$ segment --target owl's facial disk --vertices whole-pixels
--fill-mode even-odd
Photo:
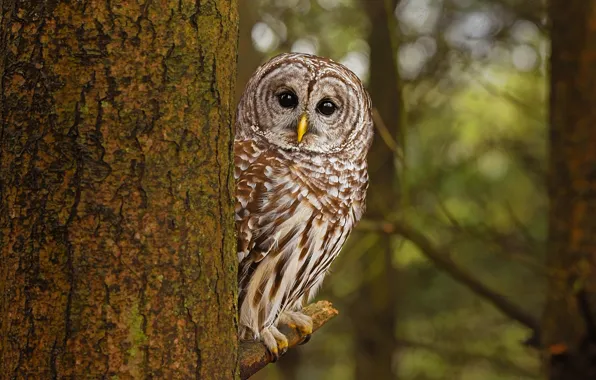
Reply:
[[[292,76],[279,82],[271,80],[267,86],[257,93],[264,97],[265,107],[256,107],[259,129],[267,140],[285,149],[309,151],[319,153],[327,153],[338,150],[345,143],[358,116],[353,107],[347,106],[344,99],[354,90],[332,77],[313,78],[313,73],[297,69]]]
[[[273,60],[261,67],[252,79],[245,94],[247,105],[251,112],[250,125],[254,126],[253,132],[261,136],[269,142],[283,149],[319,153],[329,153],[341,151],[349,144],[362,129],[358,127],[370,122],[368,99],[366,93],[357,77],[344,67],[331,61],[312,56],[302,55],[288,55]]]
[[[331,154],[346,151],[359,154],[366,153],[372,140],[372,123],[370,98],[357,76],[344,66],[328,59],[302,53],[286,53],[273,58],[258,68],[249,81],[237,108],[236,129],[236,137],[257,139],[285,150],[298,151],[317,154]]]
[[[276,143],[284,148],[324,153],[332,150],[336,147],[342,144],[346,137],[343,126],[330,120],[331,114],[329,111],[327,115],[320,112],[321,107],[311,107],[312,100],[306,99],[301,101],[298,97],[298,103],[292,107],[287,107],[279,112],[274,116],[271,124],[261,124],[260,126],[268,137],[270,141]],[[318,103],[332,104],[328,99],[321,99]]]

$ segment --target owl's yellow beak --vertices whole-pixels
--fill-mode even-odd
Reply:
[[[307,115],[303,114],[301,117],[297,127],[297,142],[299,143],[301,142],[303,137],[307,130],[308,126]]]

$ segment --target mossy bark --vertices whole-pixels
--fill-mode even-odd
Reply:
[[[0,65],[2,96],[0,142],[0,378],[75,378],[233,378],[237,376],[236,264],[233,215],[232,128],[238,18],[236,0],[186,1],[24,1],[6,0],[1,2]]]
[[[549,285],[542,329],[542,341],[547,349],[546,364],[551,380],[579,380],[596,379],[596,161],[596,0],[552,0],[550,4],[550,14],[552,22],[552,48],[551,67],[552,71],[550,135],[551,147],[549,185],[551,203],[548,262],[550,270]]]

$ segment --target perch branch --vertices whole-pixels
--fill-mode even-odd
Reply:
[[[249,341],[242,341],[240,344],[240,365],[241,379],[247,379],[271,362],[271,358],[266,348],[261,342]],[[302,311],[313,319],[313,333],[338,314],[338,312],[329,301],[320,301],[306,306]],[[288,340],[288,349],[292,348],[300,343],[302,338],[296,331],[288,326],[281,326],[280,331],[285,335]]]
[[[457,281],[467,286],[471,291],[485,299],[504,314],[533,330],[534,334],[539,336],[539,324],[536,318],[529,314],[518,306],[510,301],[504,296],[493,290],[480,281],[469,272],[457,265],[451,258],[451,254],[434,245],[427,236],[419,232],[412,227],[403,222],[379,222],[363,220],[358,224],[358,229],[362,231],[374,231],[400,235],[408,240],[418,247],[422,253],[436,265],[447,273]]]

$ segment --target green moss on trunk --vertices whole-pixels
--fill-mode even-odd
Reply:
[[[0,322],[0,378],[234,378],[237,374],[236,267],[233,210],[232,144],[238,15],[236,0],[123,2],[94,0],[83,2],[2,2],[0,45],[2,82],[0,149]]]

